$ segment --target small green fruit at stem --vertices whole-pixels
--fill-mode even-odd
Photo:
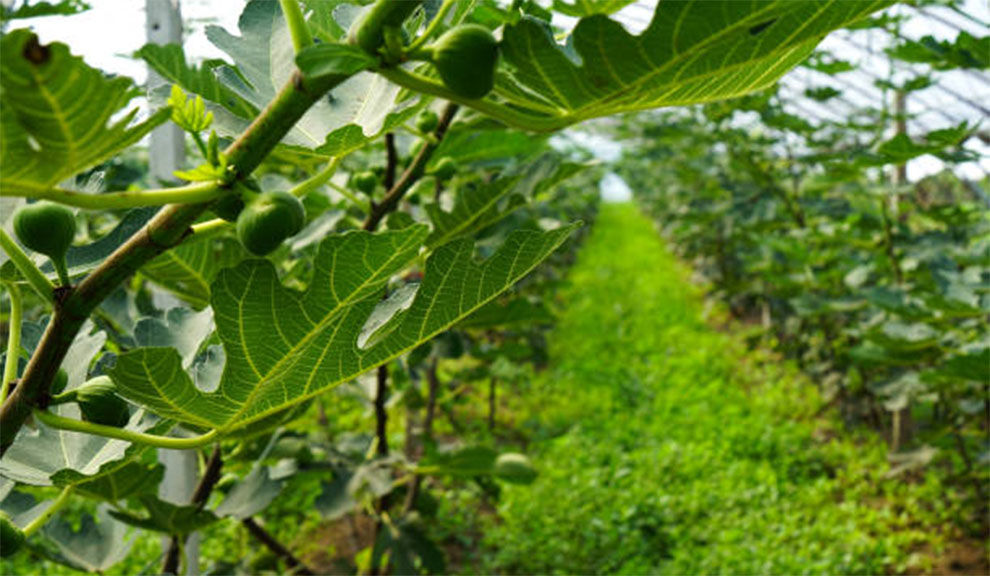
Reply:
[[[499,456],[495,462],[494,471],[495,476],[501,480],[509,483],[520,484],[531,484],[539,474],[532,465],[528,458],[524,455],[516,453],[506,453]]]
[[[447,181],[457,173],[458,165],[456,161],[449,157],[444,157],[438,161],[431,173],[440,181]]]
[[[245,205],[244,201],[239,194],[233,193],[216,201],[210,208],[213,213],[220,218],[228,222],[236,222]]]
[[[421,4],[421,0],[378,0],[361,15],[353,24],[348,32],[348,43],[358,46],[370,54],[377,55],[379,49],[384,43],[384,28],[389,27],[396,27],[401,26],[404,20]]]
[[[248,251],[258,256],[262,256],[273,251],[286,239],[298,233],[303,227],[305,220],[305,210],[300,200],[290,193],[282,191],[264,193],[249,203],[237,218],[237,234],[241,242]]]
[[[25,542],[25,537],[23,531],[14,524],[5,512],[0,512],[0,557],[7,558],[12,556],[18,552],[23,546]]]
[[[63,392],[68,383],[68,375],[64,368],[59,368],[54,378],[50,387],[50,393],[53,395],[59,394]]]
[[[419,132],[424,133],[430,133],[434,131],[438,125],[439,121],[437,114],[430,110],[425,110],[420,113],[416,121],[416,127]]]
[[[62,285],[67,287],[70,282],[65,260],[65,255],[74,238],[76,230],[76,223],[73,211],[62,205],[46,201],[41,201],[20,207],[14,215],[14,230],[19,240],[28,248],[49,257],[55,267]]]
[[[84,420],[97,424],[118,427],[126,426],[130,418],[130,413],[127,402],[116,395],[116,387],[111,379],[106,376],[99,376],[85,383],[77,389],[73,390],[68,394],[73,394],[76,402],[78,404]]]
[[[378,178],[372,171],[365,171],[357,174],[353,177],[353,184],[356,189],[368,195],[372,195],[378,184]]]
[[[444,84],[454,92],[466,98],[475,99],[482,98],[493,89],[499,50],[498,43],[490,31],[479,25],[470,24],[455,27],[443,34],[431,47],[433,62]]]

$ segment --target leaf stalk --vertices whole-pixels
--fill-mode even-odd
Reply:
[[[19,197],[49,200],[62,204],[92,210],[104,210],[134,208],[148,206],[160,206],[169,204],[200,203],[217,199],[230,192],[215,182],[199,182],[192,184],[171,188],[134,191],[126,191],[101,194],[88,194],[59,188],[41,189],[21,189],[5,190],[2,196]]]
[[[313,39],[298,0],[280,0],[281,9],[286,19],[287,26],[289,30],[295,53],[297,54],[307,47],[313,45]]]
[[[4,230],[0,229],[0,246],[11,260],[13,264],[37,293],[46,301],[50,303],[53,301],[55,286],[13,239]]]
[[[20,342],[23,312],[23,301],[20,289],[13,283],[5,283],[11,303],[11,309],[8,324],[8,338],[6,355],[2,379],[0,383],[0,405],[6,398],[11,384],[17,377],[17,372],[20,353]]]
[[[121,440],[148,446],[177,450],[184,450],[196,448],[209,444],[217,438],[218,432],[213,430],[201,435],[185,438],[170,437],[143,433],[116,427],[97,424],[90,422],[62,417],[47,411],[38,410],[34,412],[36,418],[48,426],[54,428]]]
[[[24,537],[29,537],[39,530],[67,504],[75,486],[66,486],[52,504],[37,517],[27,524],[23,530]]]

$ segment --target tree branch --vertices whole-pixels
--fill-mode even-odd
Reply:
[[[381,202],[373,205],[362,229],[374,232],[382,219],[397,208],[399,202],[412,185],[423,175],[425,167],[433,153],[440,143],[459,108],[456,104],[450,103],[445,108],[434,134],[435,142],[425,141],[418,154],[406,169],[398,181],[390,188]]]
[[[315,572],[307,566],[252,518],[249,517],[242,520],[242,523],[251,535],[263,544],[274,554],[283,560],[290,570],[299,575],[308,576],[315,574]]]
[[[386,169],[384,174],[383,183],[386,190],[390,190],[394,186],[398,163],[398,155],[395,143],[395,135],[390,132],[385,135],[386,159]]]
[[[206,468],[195,489],[191,499],[190,504],[199,508],[204,506],[217,482],[219,481],[223,464],[221,447],[218,442],[214,447]],[[181,547],[178,535],[172,535],[169,546],[165,556],[161,570],[163,574],[177,574],[179,563]]]

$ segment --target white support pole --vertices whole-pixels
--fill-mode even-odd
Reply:
[[[165,185],[176,180],[173,171],[182,168],[185,159],[184,134],[179,127],[170,122],[157,128],[151,133],[149,153],[151,178],[157,181],[153,185]],[[182,44],[182,23],[179,0],[146,0],[146,35],[148,43],[159,44]],[[147,86],[149,91],[158,86],[164,84],[164,80],[149,67]]]
[[[165,474],[159,489],[159,495],[163,500],[182,505],[189,505],[198,479],[198,464],[196,452],[192,450],[180,451],[160,449],[158,459],[165,467]],[[185,157],[185,139],[183,131],[172,123],[157,127],[150,135],[149,160],[149,172],[154,185],[166,185],[174,180],[173,171],[183,168]],[[157,44],[182,43],[182,22],[179,0],[146,0],[146,34],[148,42]],[[198,576],[199,546],[199,535],[193,533],[184,546],[186,575]],[[149,91],[164,83],[163,79],[149,68],[147,87]],[[163,550],[168,549],[170,538],[166,537],[162,540]]]

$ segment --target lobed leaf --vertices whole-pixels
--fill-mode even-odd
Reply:
[[[198,310],[207,307],[210,299],[210,284],[222,268],[234,265],[245,257],[246,253],[238,241],[232,238],[209,238],[198,241],[186,242],[163,253],[141,268],[139,273]]]
[[[5,34],[0,43],[0,163],[4,167],[0,179],[0,192],[26,194],[51,188],[61,181],[103,161],[138,141],[155,127],[168,119],[170,112],[165,108],[142,122],[132,124],[138,110],[134,107],[116,121],[111,120],[137,95],[130,80],[124,77],[108,78],[99,70],[90,67],[80,58],[70,54],[68,46],[60,43],[41,45],[33,32],[22,29]]]
[[[637,110],[700,103],[736,97],[771,86],[782,75],[806,59],[828,32],[849,24],[894,2],[887,0],[844,2],[820,0],[698,0],[673,2],[658,2],[650,25],[640,36],[631,35],[617,22],[599,14],[580,19],[565,47],[558,45],[546,23],[527,17],[505,29],[502,45],[504,59],[511,72],[499,79],[497,91],[509,104],[536,111],[560,127],[596,117]]]
[[[380,302],[388,280],[416,258],[429,230],[423,225],[415,225],[403,229],[376,234],[356,231],[326,239],[316,255],[314,276],[305,294],[283,287],[269,261],[249,260],[222,272],[213,285],[212,301],[218,332],[228,359],[218,391],[209,394],[199,390],[183,369],[178,353],[171,348],[142,348],[121,354],[110,373],[121,394],[163,417],[228,433],[244,430],[261,421],[273,419],[319,393],[355,377],[422,344],[469,315],[507,289],[558,247],[574,229],[574,225],[547,232],[519,231],[509,236],[502,248],[480,265],[473,260],[473,242],[467,239],[449,243],[434,252],[427,261],[424,279],[408,307],[399,309],[378,327],[364,347],[365,326]]]
[[[416,113],[415,99],[400,99],[400,88],[371,73],[358,73],[330,92],[329,96],[312,106],[282,140],[282,144],[307,149],[326,156],[343,154],[359,148],[380,135],[397,127]],[[289,79],[293,71],[294,49],[278,3],[265,0],[253,0],[245,6],[238,23],[241,36],[236,36],[217,26],[207,27],[207,38],[233,59],[237,69],[222,67],[217,69],[219,80],[226,88],[257,109],[263,109]],[[301,63],[313,72],[323,73],[312,59],[330,50],[342,57],[337,62],[346,64],[345,68],[330,66],[336,70],[356,70],[364,66],[361,60],[343,47],[332,48],[316,46],[305,52]],[[215,123],[218,133],[224,136],[237,136],[248,126],[248,120],[229,115],[216,117]]]

